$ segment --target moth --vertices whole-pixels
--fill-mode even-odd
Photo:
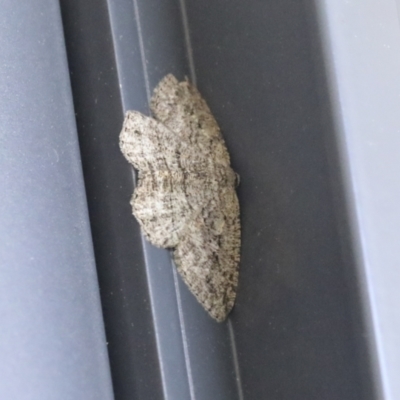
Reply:
[[[180,82],[172,75],[166,75],[156,87],[150,103],[153,118],[134,111],[127,111],[120,136],[120,148],[125,157],[138,171],[138,183],[131,201],[133,213],[137,219],[146,238],[155,246],[173,250],[173,258],[178,271],[192,293],[213,318],[220,322],[226,319],[234,304],[238,281],[238,268],[240,256],[240,230],[239,205],[236,193],[237,176],[230,166],[230,158],[218,125],[205,101],[195,87],[187,81]]]

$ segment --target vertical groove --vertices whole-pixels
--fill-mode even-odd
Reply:
[[[147,98],[147,106],[149,110],[150,98],[150,88],[146,60],[142,30],[139,9],[138,5],[137,0],[133,0],[134,13],[136,18],[139,44],[141,58]],[[155,320],[154,311],[154,296],[152,286],[149,281],[150,272],[149,271],[149,263],[147,251],[146,246],[146,241],[144,237],[143,233],[141,233],[142,246],[145,263],[146,273],[148,284],[152,313],[154,330],[155,334],[158,352],[160,355],[160,336],[158,331],[158,327]],[[159,356],[159,362],[162,385],[163,390],[164,398],[167,399],[167,393],[166,380],[163,361]],[[132,167],[132,174],[135,187],[136,187],[136,179],[134,170]]]
[[[109,21],[110,30],[112,41],[112,46],[114,50],[114,54],[115,66],[116,69],[118,82],[119,90],[118,92],[121,100],[122,108],[123,113],[125,113],[127,108],[123,93],[121,82],[122,82],[122,76],[120,64],[116,53],[117,49],[115,34],[114,29],[113,22],[110,9],[110,0],[106,0],[107,7],[108,23]]]
[[[192,84],[196,86],[197,81],[194,63],[193,50],[190,37],[188,20],[185,0],[179,0],[182,18],[184,35],[187,56],[189,65],[190,77]],[[240,400],[244,400],[242,385],[237,352],[235,339],[232,325],[230,320],[227,321],[232,352],[234,368],[236,379],[238,398]],[[181,321],[182,335],[184,341],[185,355],[185,361],[190,362],[189,356],[186,358],[187,347],[185,327],[184,326],[183,317]],[[177,299],[180,319],[181,317],[181,309],[182,309],[179,289],[176,282]],[[187,368],[188,372],[190,389],[192,394],[192,385],[193,387],[190,365],[187,363]],[[176,272],[174,268],[174,279],[176,279]]]
[[[149,292],[149,296],[151,305],[152,315],[154,330],[155,337],[158,354],[160,354],[160,337],[157,324],[156,323],[154,313],[154,296],[152,286],[149,281],[149,263],[146,246],[146,240],[141,232],[141,238],[146,271],[147,283]],[[168,399],[167,393],[166,380],[163,363],[161,357],[158,358],[159,363],[163,395],[164,399]],[[132,169],[133,180],[136,187],[135,174],[133,168]]]
[[[239,400],[244,400],[242,385],[239,366],[235,338],[232,324],[230,319],[228,319],[227,323],[228,327],[231,344],[232,349],[233,361],[236,378],[238,397]]]
[[[179,284],[177,275],[176,266],[172,264],[173,270],[173,275],[175,288],[177,299],[178,311],[180,323],[181,332],[183,344],[185,363],[187,372],[189,388],[191,400],[196,400],[195,395],[192,372],[190,364],[190,360],[186,330],[183,313],[182,304],[180,293]]]
[[[144,48],[144,44],[141,23],[139,9],[138,5],[137,0],[133,0],[134,11],[136,18],[139,43],[141,57],[144,77],[148,104],[150,103],[150,87],[148,74],[146,61],[146,57]]]
[[[194,65],[193,52],[190,38],[189,29],[188,19],[187,16],[185,0],[179,0],[181,12],[183,27],[184,36],[187,55],[190,74],[190,79],[193,85],[196,86],[196,75]]]

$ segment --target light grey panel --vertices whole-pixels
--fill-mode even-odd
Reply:
[[[352,221],[354,244],[357,251],[360,279],[364,287],[364,307],[370,327],[374,334],[370,342],[375,351],[375,377],[381,388],[381,399],[400,399],[400,315],[398,306],[400,302],[400,248],[399,244],[400,208],[400,116],[400,32],[398,6],[395,0],[345,1],[322,0],[317,2],[320,15],[320,23],[326,57],[330,88],[337,127],[338,139],[343,162],[343,169]]]
[[[0,398],[26,400],[80,399],[109,400],[113,398],[106,345],[81,166],[62,27],[58,2],[50,0],[22,1],[0,0],[0,145],[0,186],[2,195],[0,202],[0,377]]]

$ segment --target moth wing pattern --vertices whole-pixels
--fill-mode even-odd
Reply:
[[[177,268],[183,279],[198,300],[214,319],[220,322],[225,320],[234,304],[238,279],[238,271],[236,267],[239,261],[239,252],[232,252],[232,247],[240,245],[239,235],[232,234],[231,230],[234,229],[240,233],[240,228],[237,223],[225,228],[220,235],[212,234],[204,221],[198,220],[186,227],[184,241],[180,241],[174,251],[174,258]]]
[[[178,143],[176,134],[168,129],[161,123],[136,111],[128,111],[125,116],[122,130],[120,136],[120,147],[122,152],[127,159],[137,170],[148,169],[151,164],[158,169],[163,169],[167,166],[172,167],[177,161],[175,153]],[[167,141],[169,146],[164,146]]]
[[[185,224],[185,211],[187,207],[187,201],[182,189],[182,171],[178,168],[174,147],[176,135],[163,125],[155,120],[135,111],[127,111],[123,127],[120,136],[120,148],[125,157],[138,171],[138,179],[137,186],[132,197],[131,202],[133,213],[139,222],[146,238],[157,247],[172,248],[178,243],[179,232]],[[168,149],[164,149],[164,143],[169,143]]]
[[[192,149],[188,149],[188,155],[193,155],[193,146],[197,147],[200,154],[209,156],[213,155],[214,162],[225,165],[230,166],[230,160],[229,155],[218,125],[207,104],[200,94],[196,87],[192,85],[187,81],[179,82],[173,75],[169,74],[161,80],[155,89],[151,100],[150,107],[156,119],[158,120],[174,132],[178,132],[183,141],[182,145],[190,145]]]
[[[120,137],[121,150],[125,156],[139,171],[138,184],[132,199],[133,212],[150,242],[159,247],[172,248],[174,261],[181,276],[203,307],[218,321],[223,321],[233,307],[238,280],[238,267],[240,255],[240,232],[239,205],[235,189],[237,177],[230,165],[230,158],[217,123],[197,89],[187,81],[179,82],[173,75],[167,75],[156,87],[150,104],[154,119],[133,111],[127,113]]]

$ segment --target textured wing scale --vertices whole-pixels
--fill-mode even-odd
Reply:
[[[125,156],[139,171],[138,185],[131,201],[133,211],[149,241],[159,247],[172,248],[177,269],[192,292],[212,317],[219,321],[224,320],[234,304],[238,279],[238,266],[240,254],[240,237],[239,206],[235,190],[236,176],[230,166],[229,156],[219,128],[208,107],[195,87],[186,82],[179,82],[171,75],[167,75],[155,89],[151,104],[155,120],[134,111],[127,112],[120,138],[121,150]]]

